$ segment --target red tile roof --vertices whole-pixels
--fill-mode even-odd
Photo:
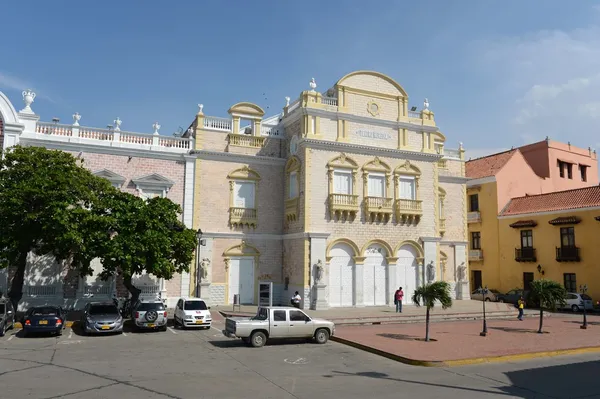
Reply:
[[[475,179],[492,176],[499,172],[510,159],[518,149],[511,150],[468,161],[465,164],[465,174],[467,178]]]
[[[589,187],[549,193],[545,194],[535,195],[513,198],[509,202],[501,212],[500,216],[516,215],[520,214],[566,210],[590,207],[600,207],[600,186]]]

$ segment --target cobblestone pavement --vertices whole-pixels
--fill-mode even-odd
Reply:
[[[355,398],[485,398],[498,397],[541,398],[548,397],[561,398],[600,395],[600,385],[594,382],[600,372],[600,354],[565,358],[540,359],[536,361],[463,367],[449,369],[412,367],[333,342],[323,345],[303,342],[273,343],[258,349],[247,347],[238,340],[225,339],[220,332],[222,325],[219,321],[212,329],[203,331],[171,329],[165,332],[132,333],[114,336],[80,336],[77,329],[67,329],[62,337],[44,337],[22,338],[20,333],[10,332],[0,340],[0,398],[27,397],[34,399],[67,398],[207,398]]]

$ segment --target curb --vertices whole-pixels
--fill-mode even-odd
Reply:
[[[67,321],[65,325],[66,327],[71,328],[74,323],[74,321]],[[14,324],[14,328],[23,328],[21,322],[15,322]]]
[[[498,363],[532,359],[542,357],[550,357],[574,355],[600,352],[600,346],[537,352],[532,352],[510,355],[493,356],[452,360],[438,361],[430,361],[413,359],[394,354],[352,341],[335,336],[331,336],[330,340],[349,346],[409,365],[425,367],[454,367],[487,363]]]

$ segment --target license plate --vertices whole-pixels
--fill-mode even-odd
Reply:
[[[198,324],[202,324],[204,322],[202,320],[198,320],[194,323]]]
[[[107,330],[110,329],[110,326],[101,326],[102,331],[103,330]]]
[[[48,321],[47,320],[46,320],[39,321],[39,324],[42,325],[47,325],[48,323]]]
[[[152,328],[155,327],[155,324],[147,324],[147,328],[148,327]]]

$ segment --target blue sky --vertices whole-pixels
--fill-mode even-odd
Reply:
[[[22,108],[20,91],[31,86],[39,95],[32,107],[45,121],[58,116],[68,124],[74,111],[82,114],[81,125],[104,127],[118,116],[123,120],[122,130],[151,132],[154,120],[162,124],[161,134],[169,134],[190,124],[201,102],[207,115],[225,116],[230,105],[240,101],[256,102],[273,115],[282,109],[285,95],[296,98],[314,76],[320,90],[326,90],[345,74],[358,69],[376,70],[394,77],[408,92],[411,105],[421,106],[426,96],[450,148],[462,141],[472,157],[549,137],[579,146],[600,149],[598,126],[600,107],[600,1],[514,0],[345,1],[165,1],[145,0],[86,2],[64,0],[56,2],[40,1],[7,2],[3,6],[3,21],[0,28],[3,56],[0,63],[0,89],[7,94],[17,109]]]

